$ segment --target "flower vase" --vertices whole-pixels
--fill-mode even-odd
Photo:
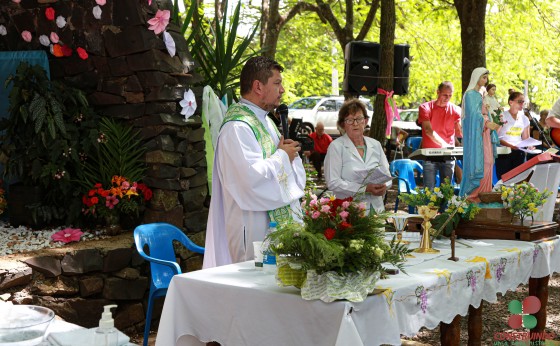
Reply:
[[[133,230],[142,223],[143,219],[143,214],[135,215],[137,214],[122,214],[120,217],[120,226],[121,226],[123,230]]]
[[[277,259],[277,265],[278,269],[276,275],[276,280],[278,285],[282,287],[285,286],[293,286],[297,288],[301,288],[305,280],[307,274],[305,270],[303,270],[301,264],[294,260],[284,256],[282,256]]]
[[[104,219],[105,223],[105,228],[108,235],[116,235],[120,234],[121,230],[120,223],[120,218],[118,213],[110,213],[106,215],[105,215]]]

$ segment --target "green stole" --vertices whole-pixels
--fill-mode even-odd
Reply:
[[[273,155],[277,149],[270,134],[261,122],[249,108],[239,103],[237,103],[230,106],[223,121],[222,126],[229,121],[241,121],[249,125],[255,136],[262,150],[263,158],[266,159]],[[290,205],[286,205],[267,212],[271,220],[279,224],[285,224],[292,220],[292,215]],[[266,119],[279,136],[280,138],[280,134],[277,128],[267,117]],[[285,181],[286,176],[285,172],[282,172],[280,179]]]

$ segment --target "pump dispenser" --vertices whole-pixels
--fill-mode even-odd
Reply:
[[[114,320],[112,317],[111,308],[116,308],[118,305],[104,305],[104,311],[101,318],[99,322],[99,326],[95,332],[95,346],[118,346],[118,332],[116,328],[114,328]]]

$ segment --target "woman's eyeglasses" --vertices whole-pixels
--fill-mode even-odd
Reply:
[[[363,122],[365,119],[364,117],[354,118],[356,119],[349,118],[345,119],[344,122],[349,125],[355,124],[359,124]]]

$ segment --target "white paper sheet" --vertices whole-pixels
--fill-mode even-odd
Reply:
[[[519,148],[525,148],[525,147],[541,145],[542,143],[542,141],[537,140],[531,137],[528,138],[518,143],[515,145]]]

